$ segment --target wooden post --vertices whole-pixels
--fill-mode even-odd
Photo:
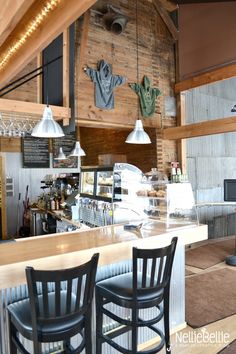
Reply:
[[[187,168],[186,163],[187,165],[186,148],[186,139],[182,139],[177,141],[177,153],[178,159],[182,167],[182,173],[185,174],[187,173]],[[177,95],[177,125],[180,126],[185,125],[185,97],[184,93],[179,94],[181,95]]]
[[[70,95],[69,86],[69,52],[70,48],[69,37],[69,28],[67,28],[63,33],[63,106],[69,108],[69,99]],[[69,120],[67,119],[63,119],[63,125],[67,125],[69,124]]]
[[[83,15],[83,19],[82,23],[77,20],[75,29],[76,33],[75,35],[76,39],[75,38],[76,43],[75,64],[75,97],[76,95],[75,104],[75,116],[78,117],[78,87],[81,77],[83,73],[83,68],[85,65],[84,59],[85,55],[85,51],[87,47],[88,38],[88,34],[90,21],[90,12],[89,10]],[[78,122],[76,122],[77,127],[78,126]]]

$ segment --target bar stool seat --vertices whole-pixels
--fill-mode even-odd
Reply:
[[[130,308],[131,302],[132,304],[134,294],[133,293],[133,272],[124,274],[120,275],[101,281],[97,284],[97,287],[108,294],[109,294],[109,299],[112,299],[112,302],[117,303],[115,304]],[[148,291],[142,294],[137,294],[137,302],[146,302],[146,306],[150,301],[152,304],[154,299],[158,303],[163,300],[164,289],[159,290],[153,289],[148,289]],[[141,288],[142,278],[142,273],[138,273],[138,287]]]
[[[96,340],[96,354],[102,354],[102,347],[103,343],[107,343],[121,353],[126,354],[156,354],[166,345],[166,353],[171,354],[170,340],[169,317],[169,303],[170,283],[172,268],[177,241],[177,237],[173,237],[170,245],[157,249],[141,249],[133,248],[133,272],[120,275],[98,282],[95,287],[96,293],[96,329],[97,333]],[[139,331],[140,327],[146,327],[155,333],[159,340],[155,347],[147,350],[138,350],[139,336]],[[114,339],[131,330],[131,349],[119,344]],[[103,328],[103,315],[111,319],[112,329],[110,332],[109,324],[106,332]],[[118,307],[129,309],[121,315],[112,304],[118,305]],[[155,325],[164,318],[164,332]],[[141,312],[150,309],[148,318]],[[113,327],[116,322],[116,328]],[[150,312],[152,315],[150,319]]]
[[[77,267],[60,270],[36,270],[31,267],[26,267],[26,274],[29,296],[30,297],[11,304],[7,306],[9,322],[9,341],[10,349],[9,353],[14,354],[18,352],[25,354],[30,354],[20,340],[18,334],[33,342],[33,354],[42,354],[42,343],[63,342],[62,353],[80,354],[84,349],[86,354],[92,354],[91,321],[92,313],[91,309],[93,293],[95,284],[95,279],[99,255],[95,254],[88,262]],[[76,335],[80,335],[79,343],[75,348],[72,344],[70,339]]]
[[[8,310],[11,314],[11,320],[14,325],[23,336],[29,340],[33,340],[33,336],[32,319],[30,301],[29,299],[24,299],[8,306]],[[62,323],[46,323],[41,325],[40,331],[41,341],[45,342],[53,336],[53,338],[59,337],[58,338],[59,341],[61,336],[62,331],[66,337],[67,332],[71,333],[70,332],[72,327],[78,333],[84,325],[84,316],[77,316],[74,318],[65,319]],[[53,316],[53,313],[55,313],[55,293],[48,293],[49,311],[49,316]],[[66,314],[66,299],[67,291],[61,291],[61,303],[62,313]],[[43,305],[43,297],[42,295],[38,297],[39,301],[39,308],[41,312]],[[72,306],[75,306],[76,298],[74,294],[72,297]]]

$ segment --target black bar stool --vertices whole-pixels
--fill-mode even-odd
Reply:
[[[80,353],[85,347],[85,354],[92,354],[91,325],[91,306],[95,282],[96,273],[99,255],[95,253],[90,261],[77,267],[63,270],[36,270],[31,267],[26,267],[26,274],[29,296],[29,298],[8,305],[10,354],[17,354],[17,348],[20,353],[29,354],[18,338],[18,333],[27,339],[33,341],[33,354],[42,354],[42,348],[41,343],[48,343],[52,342],[63,341],[64,353]],[[77,348],[73,348],[70,339],[77,334],[80,334],[82,339]]]
[[[177,241],[176,237],[172,239],[171,244],[166,247],[158,249],[141,249],[133,248],[133,272],[120,275],[101,281],[96,284],[96,320],[97,326],[96,349],[96,354],[102,354],[102,344],[106,342],[121,353],[128,354],[154,354],[160,351],[166,344],[166,353],[171,354],[169,323],[169,303],[170,281],[173,262]],[[160,342],[154,348],[144,351],[138,351],[138,329],[141,327],[147,327],[156,333],[160,337]],[[132,350],[125,348],[112,339],[128,331],[132,331]],[[103,332],[103,314],[120,324],[116,329],[106,333]],[[122,317],[114,313],[114,310],[110,310],[107,304],[112,303],[130,310],[130,316]],[[148,319],[144,319],[140,318],[140,309],[156,308],[157,314],[154,318]],[[153,325],[157,323],[164,317],[164,333]]]

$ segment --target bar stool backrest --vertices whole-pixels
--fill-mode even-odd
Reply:
[[[165,247],[156,249],[143,249],[133,248],[133,282],[134,300],[139,295],[143,295],[146,293],[150,293],[150,291],[158,291],[164,289],[169,284],[177,241],[177,237],[174,237],[171,242],[171,244]]]
[[[83,316],[90,305],[92,300],[99,254],[94,254],[90,261],[82,265],[73,268],[61,270],[36,270],[31,267],[26,267],[26,275],[31,308],[33,332],[36,331],[40,331],[40,325],[44,324],[59,324],[67,320],[72,320],[78,316]]]

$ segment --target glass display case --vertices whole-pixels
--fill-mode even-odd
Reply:
[[[135,166],[125,163],[117,163],[112,166],[103,167],[99,166],[93,167],[81,167],[81,172],[80,195],[83,197],[88,197],[97,200],[102,200],[110,202],[116,201],[127,200],[125,199],[131,200],[132,197],[136,195],[136,192],[141,182],[143,176],[142,171]]]
[[[95,190],[95,170],[91,169],[87,169],[82,172],[81,170],[81,172],[80,191],[81,195],[92,196],[94,196]]]
[[[143,227],[148,227],[157,222],[161,222],[165,223],[167,228],[179,227],[194,223],[199,223],[192,190],[190,183],[170,183],[165,175],[154,169],[150,174],[144,175],[141,170],[135,166],[125,163],[117,163],[110,167],[81,167],[81,184],[80,196],[82,199],[80,208],[83,221],[87,222],[93,226],[102,226],[110,224],[137,221],[143,224]]]
[[[98,168],[96,175],[96,197],[100,198],[99,197],[112,199],[113,197],[113,168],[111,171],[110,169],[106,171],[107,170],[99,170]]]
[[[167,206],[167,222],[170,224],[190,224],[194,223],[199,224],[198,216],[193,193],[192,188],[190,183],[174,183],[167,185],[167,194],[166,198]]]
[[[81,167],[80,200],[80,216],[82,221],[92,226],[104,226],[116,223],[123,222],[140,217],[140,213],[143,214],[142,208],[138,211],[133,209],[133,200],[136,195],[136,192],[142,180],[142,171],[132,165],[125,163],[117,163],[109,167],[103,167],[99,166],[95,167]],[[93,184],[92,181],[91,174],[93,171]]]
[[[160,222],[164,222],[168,228],[184,226],[190,224],[198,224],[198,216],[193,194],[192,188],[190,183],[169,183],[165,181],[156,181],[144,180],[142,183],[142,188],[137,191],[137,197],[142,200],[144,213],[148,216],[146,221]]]

